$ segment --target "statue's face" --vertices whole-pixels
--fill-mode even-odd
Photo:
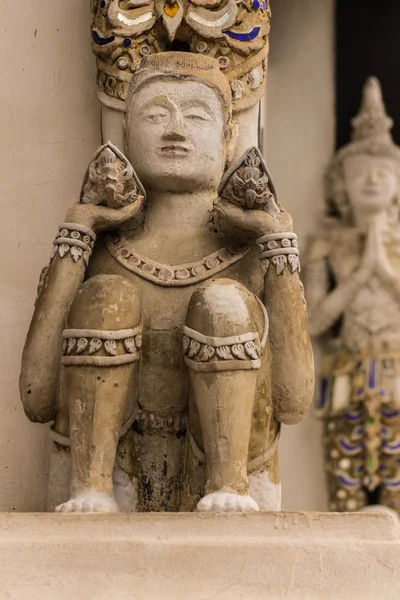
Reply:
[[[126,149],[127,155],[144,186],[158,191],[191,192],[202,189],[216,189],[221,179],[225,165],[226,153],[222,101],[212,89],[202,83],[188,80],[175,82],[163,79],[151,82],[133,95],[126,125]]]
[[[366,212],[377,212],[389,208],[397,195],[399,184],[397,171],[395,162],[389,159],[366,155],[361,155],[357,156],[349,157],[344,161],[344,170],[346,187],[350,200],[352,208],[358,210],[363,210]]]

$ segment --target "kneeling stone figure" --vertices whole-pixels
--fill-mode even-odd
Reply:
[[[21,394],[26,413],[33,422],[53,422],[54,445],[48,506],[62,512],[163,511],[233,511],[280,510],[280,494],[277,449],[280,425],[300,422],[311,404],[313,392],[313,355],[308,334],[296,235],[292,231],[290,216],[277,204],[274,187],[259,151],[253,147],[223,175],[235,145],[230,86],[214,59],[199,55],[169,52],[146,57],[132,79],[127,100],[124,154],[108,142],[97,151],[86,172],[79,202],[71,206],[56,238],[51,262],[42,275],[36,306],[23,355]],[[70,459],[70,475],[59,466]]]

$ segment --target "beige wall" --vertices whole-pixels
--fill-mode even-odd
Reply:
[[[99,111],[94,91],[95,68],[90,48],[90,23],[89,0],[31,0],[22,5],[7,2],[2,11],[3,29],[0,44],[2,84],[0,90],[0,194],[2,227],[0,261],[1,282],[0,311],[0,510],[43,510],[47,470],[46,427],[29,423],[24,417],[18,394],[18,381],[20,357],[31,314],[40,270],[47,263],[56,226],[61,222],[67,205],[77,197],[83,172],[92,153],[99,143]],[[332,68],[333,0],[272,0],[274,10],[268,109],[268,159],[276,180],[281,199],[292,212],[302,242],[313,224],[322,198],[321,176],[332,147],[333,113]],[[284,507],[311,510],[324,508],[320,436],[318,424],[310,417],[304,425],[284,431],[281,449]]]
[[[89,0],[30,0],[22,4],[6,1],[2,7],[2,34],[0,38],[1,83],[0,91],[0,172],[1,234],[0,271],[1,275],[0,318],[0,510],[40,510],[44,505],[46,427],[31,424],[25,419],[18,395],[18,383],[20,356],[32,311],[40,270],[47,262],[58,223],[62,221],[66,206],[77,197],[84,168],[99,142],[98,131],[99,112],[94,90],[95,71],[90,46],[90,19]]]
[[[299,236],[300,250],[304,250],[306,238],[316,225],[318,216],[323,209],[323,174],[333,150],[334,136],[334,0],[271,0],[273,14],[267,102],[267,160],[272,172],[281,202],[286,206],[293,216],[295,230]],[[311,413],[302,424],[292,428],[284,426],[280,449],[283,507],[288,510],[326,510],[326,498],[322,459],[321,427]]]

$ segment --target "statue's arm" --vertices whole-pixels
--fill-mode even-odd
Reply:
[[[367,282],[369,275],[369,270],[364,264],[347,279],[339,283],[333,290],[329,292],[329,276],[328,261],[329,245],[326,239],[319,238],[311,241],[306,258],[304,282],[308,308],[308,329],[311,336],[316,337],[326,332],[341,316],[359,288]]]
[[[45,422],[52,420],[55,416],[57,391],[62,345],[62,333],[69,307],[83,281],[85,272],[85,264],[89,258],[96,238],[96,232],[115,229],[121,224],[137,215],[143,207],[144,197],[139,195],[134,202],[121,208],[116,209],[101,205],[75,203],[67,212],[65,222],[60,228],[60,234],[56,241],[58,252],[52,259],[41,283],[34,312],[23,353],[20,381],[20,394],[26,414],[32,421]]]
[[[265,304],[269,317],[269,341],[271,353],[271,366],[272,394],[275,415],[278,421],[288,425],[298,423],[306,414],[312,403],[314,391],[314,364],[312,347],[307,328],[307,315],[302,283],[297,272],[293,273],[286,267],[282,273],[278,275],[274,269],[270,268],[265,278]]]
[[[38,422],[47,422],[53,419],[55,415],[57,390],[62,346],[62,334],[68,309],[76,293],[84,278],[85,268],[83,257],[75,263],[69,251],[62,259],[59,254],[53,257],[47,270],[44,275],[23,352],[20,382],[20,393],[25,412],[30,420]]]

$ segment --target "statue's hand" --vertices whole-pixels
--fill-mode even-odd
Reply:
[[[378,219],[372,219],[369,225],[366,247],[363,259],[363,261],[370,266],[371,271],[377,275],[383,282],[390,283],[395,280],[396,276],[391,266],[383,240],[383,234],[380,222]]]
[[[111,208],[107,206],[88,203],[84,203],[78,202],[73,204],[67,211],[65,219],[65,223],[75,223],[89,227],[96,233],[106,230],[111,230],[115,229],[123,223],[136,216],[143,209],[145,198],[140,194],[134,202],[121,208]]]
[[[218,232],[229,236],[233,235],[247,241],[254,241],[263,235],[284,232],[292,232],[292,219],[289,213],[279,204],[279,214],[274,216],[264,210],[244,209],[227,201],[218,199],[214,204],[214,213],[213,217],[214,223]]]

